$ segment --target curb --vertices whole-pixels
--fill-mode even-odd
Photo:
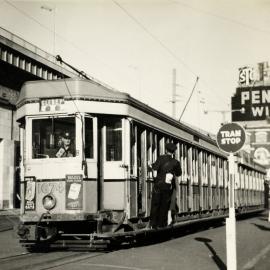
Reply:
[[[3,216],[19,216],[20,214],[20,209],[6,209],[4,210],[0,210],[0,217]]]

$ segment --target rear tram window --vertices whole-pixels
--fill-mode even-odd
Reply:
[[[54,158],[75,157],[75,118],[67,117],[65,118],[59,118],[41,119],[33,120],[32,125],[32,158],[35,159],[50,158]]]
[[[109,161],[121,161],[122,159],[122,120],[120,119],[108,119],[108,121],[106,121],[106,160]]]
[[[85,158],[93,158],[93,119],[91,118],[85,118]]]

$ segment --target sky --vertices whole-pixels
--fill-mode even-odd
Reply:
[[[126,92],[152,107],[168,115],[172,115],[172,107],[173,69],[176,69],[177,91],[176,118],[189,124],[215,134],[219,130],[222,120],[230,121],[230,102],[238,84],[238,68],[248,65],[253,66],[260,62],[269,60],[270,49],[270,0],[139,0],[29,1],[0,0],[0,26],[16,35],[54,55],[58,54],[67,62],[91,76],[120,91]]]

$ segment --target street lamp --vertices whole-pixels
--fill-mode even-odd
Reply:
[[[242,109],[226,110],[204,110],[204,114],[208,114],[209,112],[212,113],[221,113],[222,115],[222,123],[223,125],[226,121],[226,113],[237,112],[235,111],[240,112],[243,114],[245,113],[245,108],[240,108]]]
[[[55,55],[55,48],[56,32],[55,16],[56,7],[55,9],[55,7],[53,8],[49,6],[45,5],[42,5],[40,8],[44,10],[49,12],[53,12],[53,55]]]

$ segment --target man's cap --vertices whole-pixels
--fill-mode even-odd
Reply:
[[[172,153],[177,149],[176,145],[172,143],[167,143],[165,147],[167,151],[171,152]]]
[[[70,133],[68,132],[64,132],[63,134],[63,138],[66,138],[70,139]]]

